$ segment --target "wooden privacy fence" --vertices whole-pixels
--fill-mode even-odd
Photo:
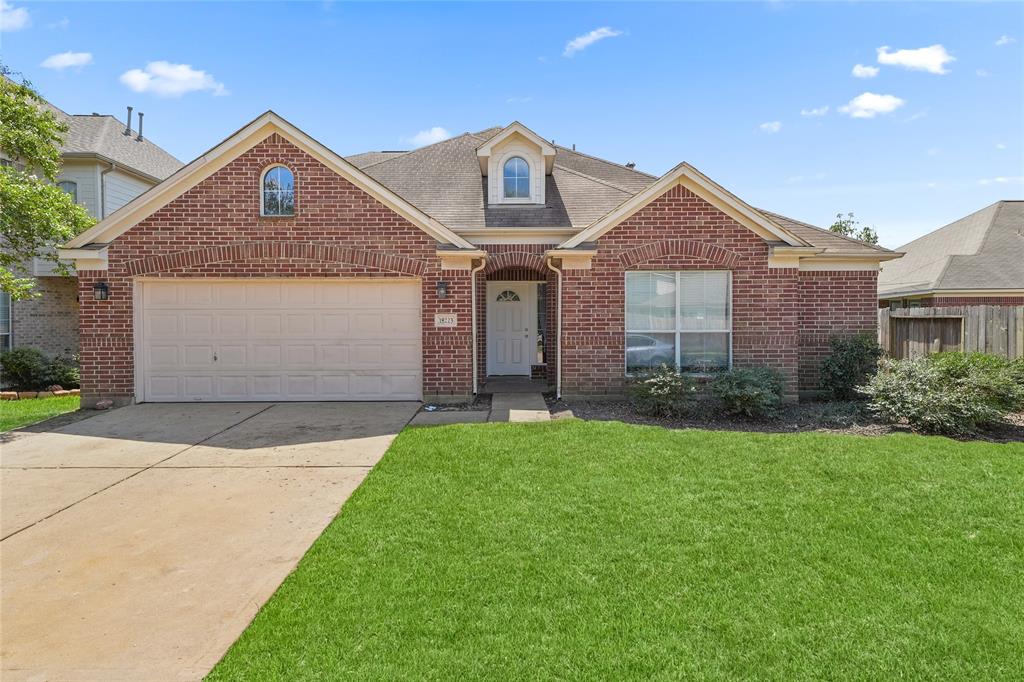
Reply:
[[[879,343],[889,356],[897,359],[918,357],[931,353],[946,351],[983,352],[1013,359],[1024,356],[1024,306],[974,305],[970,306],[931,307],[894,309],[879,308]]]

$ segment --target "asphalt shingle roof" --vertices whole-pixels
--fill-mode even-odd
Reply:
[[[408,152],[368,152],[347,157],[350,162],[425,212],[456,231],[489,227],[556,227],[581,229],[654,181],[654,177],[619,165],[557,146],[553,172],[546,178],[544,206],[488,206],[486,202],[486,179],[481,175],[476,152],[477,148],[503,129],[495,127],[474,133],[468,133]]]
[[[762,213],[796,236],[802,239],[813,246],[824,249],[824,253],[891,253],[891,250],[855,239],[800,221],[763,209],[757,209]]]
[[[544,206],[487,206],[487,179],[481,175],[476,149],[504,128],[493,127],[473,133],[468,133],[411,151],[375,151],[348,156],[347,160],[425,212],[456,231],[485,228],[546,227],[583,229],[656,181],[657,177],[628,167],[557,145],[552,173],[546,178]],[[826,252],[888,253],[887,249],[844,237],[823,229],[773,213],[762,212],[812,245],[824,248]]]
[[[905,254],[904,258],[884,264],[879,276],[879,295],[945,290],[998,289],[1024,289],[1024,201],[1000,201],[900,247]]]
[[[144,136],[142,142],[136,139],[138,133],[134,130],[131,136],[124,135],[125,123],[109,115],[64,115],[69,127],[64,144],[61,149],[62,154],[95,154],[100,155],[160,180],[165,179],[184,165],[180,161]]]

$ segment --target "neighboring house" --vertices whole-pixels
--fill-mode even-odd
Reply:
[[[378,400],[466,400],[493,374],[542,377],[565,395],[621,395],[628,375],[668,361],[685,371],[712,372],[734,366],[770,365],[784,373],[788,396],[815,387],[830,335],[875,332],[878,264],[899,254],[753,208],[685,163],[658,177],[561,147],[517,123],[460,136],[409,152],[370,152],[345,159],[269,111],[66,246],[60,255],[76,260],[80,280],[82,388],[85,401]]]
[[[878,295],[880,306],[890,308],[978,305],[1024,305],[1024,201],[1000,201],[898,248],[906,254],[902,259],[885,264],[880,271]]]
[[[70,126],[61,152],[62,166],[56,183],[97,219],[106,217],[180,168],[182,164],[167,152],[143,137],[142,133],[109,115],[70,115],[47,103],[47,108]],[[78,332],[78,285],[74,277],[60,276],[53,262],[45,259],[36,259],[24,266],[25,274],[36,277],[38,296],[32,299],[11,302],[9,294],[0,293],[0,351],[19,346],[35,347],[49,355],[73,354],[79,351]],[[0,158],[0,163],[10,164],[9,160]]]

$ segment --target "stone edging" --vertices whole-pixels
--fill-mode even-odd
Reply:
[[[27,399],[46,398],[58,396],[75,395],[80,395],[80,389],[74,389],[70,390],[42,391],[6,391],[0,392],[0,400],[18,400]]]

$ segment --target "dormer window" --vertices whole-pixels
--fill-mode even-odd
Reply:
[[[486,204],[491,205],[544,205],[546,178],[552,173],[556,151],[553,146],[517,121],[490,138],[476,150],[482,176],[486,176]]]
[[[509,159],[504,163],[503,176],[504,198],[527,199],[531,197],[530,172],[529,164],[522,158],[517,156]]]
[[[262,192],[261,215],[273,217],[294,216],[295,185],[293,171],[282,165],[277,165],[269,168],[264,172],[261,184]]]

